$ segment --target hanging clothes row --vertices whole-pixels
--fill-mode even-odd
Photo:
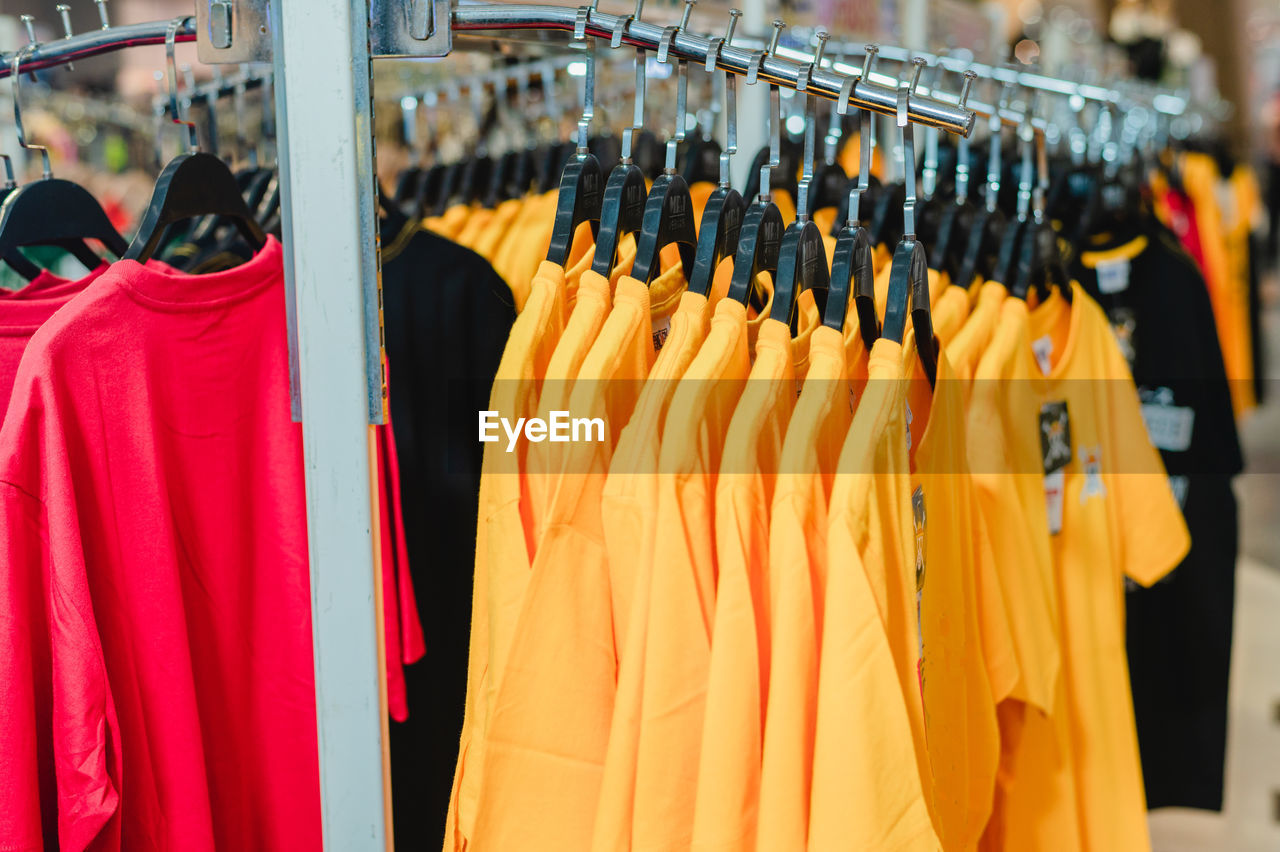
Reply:
[[[917,197],[914,129],[900,130],[902,185],[871,174],[875,127],[868,114],[849,127],[838,107],[829,118],[822,163],[815,154],[821,123],[811,94],[798,156],[788,163],[774,86],[770,144],[747,202],[727,181],[736,139],[732,77],[725,80],[727,130],[718,179],[699,188],[680,175],[695,159],[687,135],[683,62],[676,58],[677,104],[661,172],[647,175],[633,163],[638,124],[623,131],[621,163],[607,173],[592,161],[589,103],[558,189],[491,202],[465,191],[440,191],[423,225],[489,256],[518,308],[479,428],[483,446],[466,707],[445,839],[445,849],[1148,848],[1143,766],[1152,803],[1220,808],[1226,681],[1221,605],[1230,598],[1235,529],[1229,480],[1241,467],[1227,374],[1202,272],[1152,210],[1151,193],[1166,177],[1149,127],[1124,151],[1106,118],[1096,158],[1049,157],[1039,116],[1005,84],[985,144],[926,140],[924,198]],[[1186,604],[1214,630],[1212,655],[1164,644],[1157,662],[1142,651],[1187,622]],[[519,423],[552,424],[555,413],[600,425],[599,437],[556,445]],[[1180,722],[1168,709],[1169,674],[1178,667],[1198,682],[1198,721]],[[1170,734],[1206,736],[1204,759],[1164,774]],[[1125,583],[1147,588],[1163,580],[1130,633],[1126,660]],[[637,56],[635,101],[645,99],[644,55]],[[985,197],[971,201],[970,175],[986,174]],[[1021,115],[1015,140],[1000,131],[1008,114]],[[918,63],[898,97],[910,99],[922,71]]]

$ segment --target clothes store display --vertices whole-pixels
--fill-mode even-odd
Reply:
[[[176,44],[196,40],[200,57],[220,57],[218,16],[103,27],[7,54],[18,141],[30,153],[21,92],[56,103],[65,78],[48,70],[132,44],[165,44],[169,82],[151,117],[184,130],[181,153],[155,174],[168,137],[95,140],[80,123],[0,188],[0,800],[0,850],[319,850],[373,846],[449,852],[1152,852],[1149,809],[1223,809],[1239,517],[1232,479],[1244,470],[1239,425],[1262,400],[1260,187],[1227,134],[1222,104],[1111,73],[1103,87],[978,63],[963,33],[948,56],[841,40],[811,28],[824,11],[735,42],[736,9],[722,35],[701,35],[691,0],[678,26],[589,8],[455,4],[414,33],[376,4],[322,46],[342,61],[296,63],[296,7],[235,42],[276,54],[205,82],[179,80]],[[135,216],[116,180],[124,170],[150,175],[151,199]],[[371,59],[401,49],[433,60],[391,72]],[[738,126],[739,76],[764,113]],[[71,159],[83,184],[51,175]]]

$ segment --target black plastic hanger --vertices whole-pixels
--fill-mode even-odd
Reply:
[[[266,235],[247,206],[233,174],[224,162],[212,155],[196,151],[196,129],[193,123],[181,119],[177,104],[176,74],[174,51],[176,33],[183,20],[179,18],[169,25],[166,34],[166,51],[169,65],[170,101],[174,122],[188,127],[190,153],[179,154],[164,169],[158,179],[149,205],[137,232],[123,257],[143,263],[153,256],[166,227],[177,222],[207,215],[225,215],[255,251],[266,243]]]
[[[21,83],[20,64],[35,50],[32,44],[14,53],[10,63],[11,81],[13,86],[15,127],[19,144],[24,149],[40,151],[43,163],[43,178],[7,192],[0,210],[0,255],[24,277],[34,268],[20,260],[19,247],[43,245],[56,246],[72,254],[90,271],[98,267],[102,260],[82,241],[95,238],[117,257],[125,251],[126,244],[100,205],[86,189],[69,181],[53,178],[48,150],[42,146],[28,145],[22,120],[20,92]]]
[[[736,255],[747,206],[740,193],[730,186],[730,168],[733,155],[737,153],[736,76],[721,70],[723,79],[724,105],[726,121],[726,147],[718,156],[718,184],[707,200],[698,232],[698,243],[692,270],[688,277],[688,290],[705,296],[709,295],[716,271],[723,258]],[[733,9],[725,38],[713,38],[707,53],[706,68],[714,72],[722,45],[730,44],[741,11]]]
[[[647,186],[645,174],[633,159],[633,147],[641,130],[644,113],[646,84],[645,65],[645,51],[637,50],[634,62],[635,86],[633,124],[623,131],[620,162],[611,169],[605,188],[600,215],[600,224],[592,264],[593,271],[607,279],[611,276],[621,238],[627,234],[639,234],[645,222]]]
[[[157,181],[152,197],[137,234],[124,255],[125,259],[144,262],[153,256],[165,226],[195,217],[214,214],[228,217],[247,242],[256,250],[265,244],[267,236],[246,205],[231,172],[221,160],[209,154],[197,152],[179,155],[166,166]]]
[[[1034,226],[1029,219],[1034,180],[1032,115],[1029,109],[1024,115],[1018,131],[1021,166],[1018,178],[1016,217],[1007,224],[995,272],[996,280],[1007,282],[1011,294],[1018,298],[1026,299],[1030,282],[1031,265],[1035,252],[1035,240],[1032,231]]]
[[[677,87],[675,132],[666,142],[664,172],[655,179],[645,204],[643,222],[637,244],[637,252],[631,275],[638,280],[650,283],[660,271],[660,250],[668,245],[678,245],[685,276],[693,270],[697,245],[697,224],[688,184],[677,170],[678,150],[686,135],[688,62],[678,57],[676,64]],[[666,28],[660,41],[658,56],[659,62],[670,63],[670,47],[677,33],[686,25],[693,6],[693,0],[686,0],[685,11],[679,26]]]
[[[870,168],[873,143],[873,121],[869,110],[859,110],[859,173],[857,181],[848,194],[846,220],[836,236],[836,244],[832,264],[830,291],[823,315],[824,325],[843,332],[851,288],[861,337],[869,352],[880,333],[880,325],[875,303],[873,249],[868,230],[862,224],[860,217],[862,199],[870,184]],[[838,101],[839,115],[847,114],[849,100],[858,81],[866,79],[872,68],[878,48],[868,44],[861,75],[846,80]]]
[[[771,200],[773,162],[777,160],[780,153],[780,93],[777,85],[770,85],[770,149],[752,182],[760,189],[756,199],[748,208],[743,220],[737,252],[734,256],[734,268],[727,297],[745,305],[750,303],[759,310],[764,308],[754,281],[760,272],[767,272],[776,279],[782,236],[786,226],[778,208]],[[784,23],[779,20],[774,20],[774,31],[768,50],[755,52],[750,61],[746,77],[748,85],[754,85],[758,79],[759,68],[765,58],[775,51]],[[753,167],[761,158],[757,155]]]
[[[592,266],[594,271],[606,278],[610,277],[616,258],[617,248],[622,237],[627,234],[638,234],[644,223],[647,190],[645,178],[640,169],[627,157],[610,172],[605,188],[599,214],[599,226]]]
[[[588,131],[594,108],[595,63],[594,50],[588,47],[586,54],[586,84],[583,114],[578,123],[576,151],[562,170],[552,233],[546,259],[563,267],[567,263],[576,231],[582,222],[590,222],[593,236],[598,235],[601,210],[601,193],[604,183],[599,163],[588,150]]]
[[[960,137],[956,143],[955,178],[954,182],[955,194],[954,203],[945,206],[938,220],[936,240],[931,253],[931,268],[949,274],[952,285],[968,289],[974,283],[971,276],[967,281],[959,277],[959,254],[955,247],[962,246],[977,214],[977,207],[969,200],[969,188],[971,168],[970,142],[966,137]],[[977,75],[972,71],[965,71],[960,101],[964,103]]]
[[[810,194],[815,172],[816,118],[814,96],[808,92],[808,83],[814,69],[820,67],[828,34],[820,30],[816,36],[819,42],[812,62],[798,75],[797,92],[805,95],[805,130],[802,157],[802,175],[798,183],[796,202],[796,219],[784,232],[780,250],[771,317],[786,323],[795,330],[797,321],[796,306],[799,295],[806,290],[812,290],[819,312],[825,312],[830,286],[830,270],[827,265],[825,246],[821,231],[811,220]]]
[[[908,119],[909,96],[914,93],[925,59],[918,57],[912,60],[914,69],[910,83],[897,91],[897,125],[901,129],[905,169],[903,220],[904,232],[893,256],[882,336],[900,344],[904,340],[909,306],[917,353],[931,386],[935,385],[938,357],[932,325],[926,250],[915,234],[915,212],[916,194],[914,130]]]

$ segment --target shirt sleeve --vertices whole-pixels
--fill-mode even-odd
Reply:
[[[1190,548],[1190,536],[1178,505],[1172,492],[1162,460],[1150,441],[1141,413],[1138,394],[1122,355],[1112,340],[1106,337],[1109,363],[1107,389],[1111,448],[1107,455],[1116,462],[1107,484],[1114,489],[1117,508],[1123,573],[1144,586],[1150,586],[1179,564]]]
[[[55,845],[65,850],[83,850],[98,837],[117,811],[120,745],[117,726],[82,564],[60,578],[54,571],[58,561],[48,543],[60,536],[50,530],[44,504],[12,484],[0,482],[0,640],[7,650],[0,658],[0,849],[45,849],[44,837],[58,836]],[[119,848],[109,841],[102,848]]]

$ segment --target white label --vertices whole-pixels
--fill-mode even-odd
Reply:
[[[1042,373],[1047,376],[1050,372],[1052,368],[1053,342],[1051,336],[1046,335],[1033,341],[1032,346],[1033,352]]]
[[[653,347],[655,351],[660,351],[666,340],[669,334],[671,325],[669,315],[652,320],[652,335]]]
[[[1130,260],[1126,257],[1098,263],[1096,269],[1099,291],[1103,294],[1112,294],[1122,292],[1128,288],[1130,273]]]
[[[1158,449],[1175,452],[1187,451],[1192,439],[1195,411],[1188,407],[1144,403],[1141,407],[1141,412],[1152,443]]]
[[[1185,509],[1189,488],[1189,477],[1180,475],[1169,475],[1169,480],[1170,486],[1174,496],[1180,508]]]
[[[1065,488],[1065,469],[1061,468],[1045,476],[1044,481],[1044,489],[1049,530],[1052,535],[1060,534],[1063,524],[1063,512]]]
[[[912,444],[911,426],[913,421],[913,414],[908,403],[904,401],[906,433],[905,437],[907,450],[910,451]]]

